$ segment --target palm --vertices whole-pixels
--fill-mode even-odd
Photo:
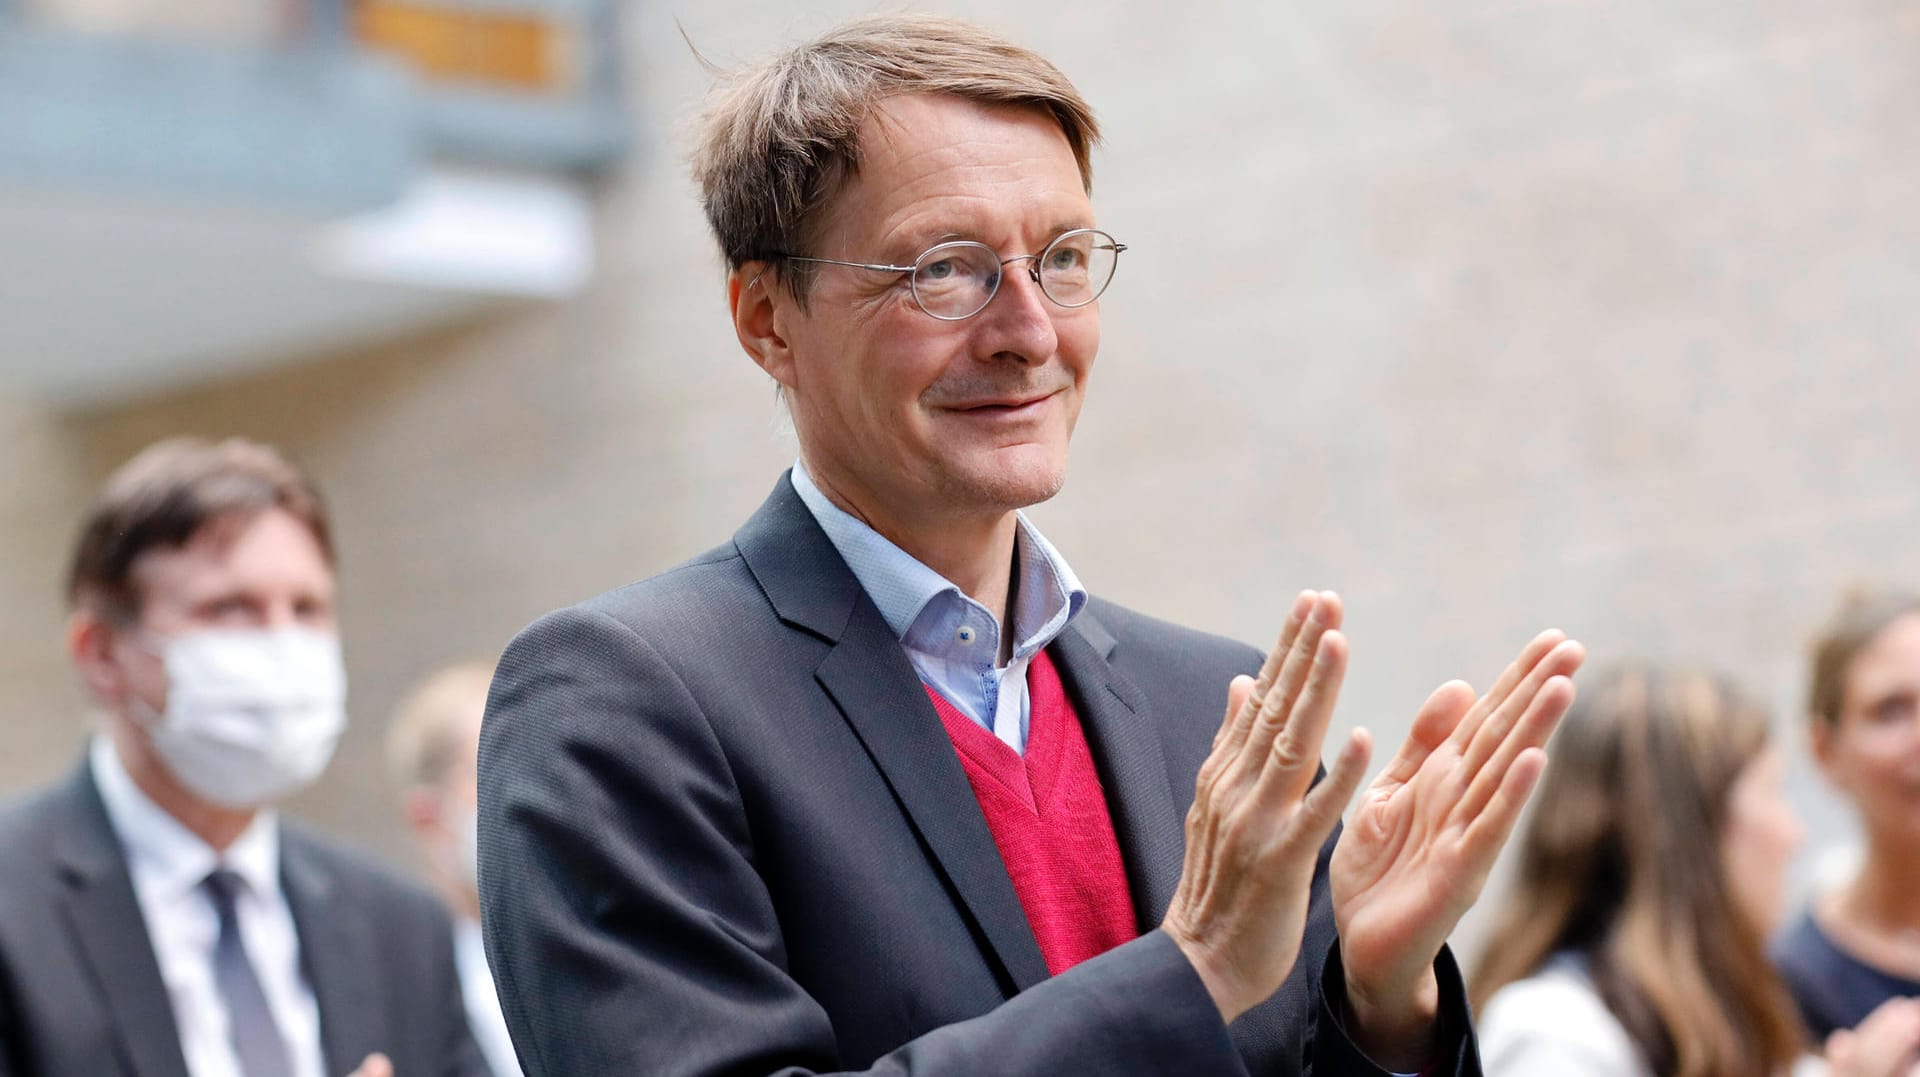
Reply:
[[[1409,781],[1384,772],[1363,793],[1336,848],[1331,865],[1330,882],[1346,963],[1363,969],[1390,967],[1401,954],[1414,972],[1429,965],[1445,935],[1466,908],[1458,881],[1473,874],[1467,851],[1468,824],[1454,808],[1458,805],[1460,756],[1443,743]]]
[[[1541,747],[1572,699],[1569,676],[1584,657],[1578,645],[1551,631],[1533,640],[1487,695],[1476,701],[1469,687],[1454,681],[1437,690],[1421,710],[1400,753],[1363,794],[1335,850],[1329,880],[1348,981],[1385,990],[1404,989],[1424,976],[1459,918],[1475,900],[1545,762]]]

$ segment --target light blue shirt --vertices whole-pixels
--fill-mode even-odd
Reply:
[[[990,731],[1016,751],[1023,753],[1031,714],[1026,672],[1032,657],[1058,636],[1086,604],[1087,594],[1062,557],[1022,514],[1016,513],[1015,563],[1010,597],[1011,629],[1015,638],[1007,665],[998,665],[1002,628],[996,616],[945,578],[833,503],[797,461],[792,470],[792,485],[893,631],[923,682],[941,693],[955,708]]]

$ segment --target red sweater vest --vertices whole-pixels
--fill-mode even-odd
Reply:
[[[1024,758],[931,687],[926,688],[957,752],[1051,974],[1056,974],[1138,936],[1135,912],[1104,792],[1076,712],[1047,653],[1042,649],[1029,664],[1030,722]]]

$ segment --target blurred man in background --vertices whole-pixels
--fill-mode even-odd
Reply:
[[[178,439],[153,445],[111,476],[83,528],[69,571],[67,650],[97,715],[98,731],[78,769],[66,780],[0,808],[0,1073],[83,1077],[335,1077],[342,1074],[471,1077],[485,1072],[463,1014],[447,915],[430,894],[280,818],[273,806],[320,777],[345,726],[345,677],[336,617],[334,556],[327,513],[313,484],[271,448],[249,442]]]
[[[387,737],[388,762],[395,786],[402,791],[404,815],[422,850],[427,878],[454,914],[455,950],[470,1026],[496,1077],[519,1077],[520,1072],[500,1008],[481,939],[476,876],[476,763],[479,737],[493,668],[491,663],[473,662],[442,668],[415,685],[395,711]]]

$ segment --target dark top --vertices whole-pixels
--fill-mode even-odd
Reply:
[[[1871,966],[1839,948],[1816,923],[1810,911],[1803,912],[1774,946],[1773,957],[1798,1006],[1808,1029],[1818,1044],[1834,1031],[1855,1027],[1880,1004],[1892,998],[1920,996],[1920,983]]]

